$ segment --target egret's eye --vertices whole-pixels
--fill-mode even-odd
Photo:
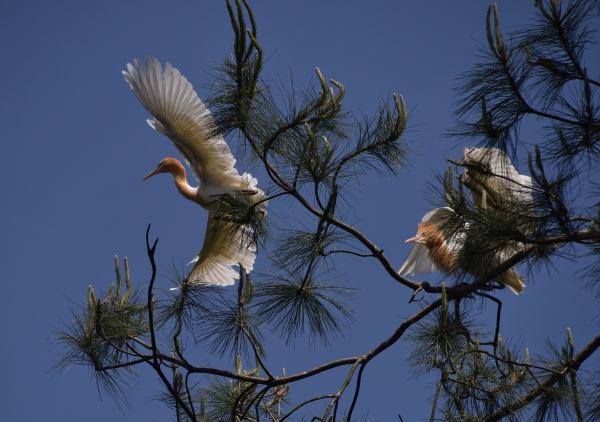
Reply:
[[[426,236],[426,232],[423,232],[418,235],[421,237],[425,237]]]

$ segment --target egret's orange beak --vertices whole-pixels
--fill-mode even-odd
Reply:
[[[415,236],[413,237],[406,240],[405,239],[405,243],[417,242],[416,241],[418,240],[418,236]]]
[[[157,172],[158,168],[157,168],[145,177],[144,178],[142,181],[144,181],[158,173]]]

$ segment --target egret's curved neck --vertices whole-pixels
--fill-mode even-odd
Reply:
[[[441,230],[432,223],[419,223],[419,231],[425,231],[427,234],[423,243],[428,248],[430,257],[437,267],[442,271],[446,273],[454,273],[457,269],[457,261],[455,257],[448,247]]]
[[[185,169],[181,163],[177,162],[167,170],[173,175],[175,184],[179,192],[185,197],[190,200],[199,204],[204,207],[205,206],[205,202],[202,198],[197,195],[198,191],[197,187],[195,188],[189,185],[187,181]]]

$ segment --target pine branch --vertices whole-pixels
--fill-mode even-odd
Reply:
[[[546,390],[554,385],[559,377],[563,376],[568,371],[577,371],[582,364],[600,348],[600,333],[568,362],[568,366],[563,369],[560,374],[554,374],[550,375],[537,387],[531,390],[514,402],[504,407],[485,420],[488,422],[493,422],[501,420],[505,417],[513,414],[518,410],[523,408],[530,404]]]

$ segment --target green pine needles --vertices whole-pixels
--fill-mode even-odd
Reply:
[[[72,311],[73,319],[56,331],[56,341],[65,348],[56,370],[78,365],[88,366],[101,390],[126,407],[128,388],[140,365],[153,368],[162,389],[155,397],[171,409],[176,421],[356,421],[357,405],[378,406],[361,402],[361,392],[379,386],[363,377],[373,361],[404,338],[412,350],[405,359],[396,358],[397,365],[408,365],[416,376],[432,378],[431,403],[415,404],[430,421],[517,421],[600,420],[600,372],[582,370],[597,357],[600,338],[574,340],[578,333],[567,330],[565,344],[532,353],[503,332],[502,302],[494,294],[508,284],[517,294],[524,290],[519,280],[531,280],[541,265],[551,272],[559,259],[586,260],[580,274],[597,293],[600,285],[600,191],[592,179],[600,158],[600,113],[598,69],[586,69],[586,51],[596,35],[591,25],[598,22],[600,3],[595,0],[536,0],[533,21],[510,34],[503,31],[497,5],[490,5],[477,63],[459,77],[455,114],[457,122],[448,135],[464,144],[481,146],[465,150],[464,156],[449,159],[451,167],[431,185],[439,217],[426,222],[443,245],[455,245],[446,258],[453,260],[439,283],[417,282],[400,274],[381,248],[350,222],[359,221],[351,204],[362,194],[361,182],[366,176],[395,177],[409,166],[412,150],[405,136],[409,118],[403,97],[395,94],[368,116],[345,108],[346,87],[316,68],[314,82],[301,87],[268,81],[262,74],[266,66],[253,11],[246,0],[225,1],[234,35],[233,52],[217,67],[207,104],[215,120],[215,130],[238,140],[238,155],[262,173],[260,186],[266,196],[250,204],[243,196],[224,195],[217,217],[243,246],[258,250],[262,268],[240,269],[238,286],[227,288],[188,283],[186,275],[171,271],[175,288],[164,292],[155,287],[157,239],[152,245],[147,231],[147,251],[152,269],[151,279],[134,288],[126,259],[124,279],[116,258],[116,282],[103,294],[90,287],[86,304]],[[343,257],[370,266],[368,283],[394,282],[408,296],[395,327],[375,344],[363,344],[360,354],[349,356],[343,349],[336,358],[288,375],[284,368],[272,369],[271,342],[278,341],[289,350],[301,339],[308,338],[311,348],[334,347],[356,317],[351,304],[361,299],[342,270]],[[538,140],[522,139],[520,128],[525,121],[539,125]],[[426,258],[433,247],[425,245],[427,232],[420,226],[418,238]],[[482,310],[486,305],[495,312],[495,321],[485,321]],[[318,381],[330,377],[337,383],[333,390]],[[307,380],[314,380],[307,394],[301,386]],[[521,175],[515,170],[521,156]]]

